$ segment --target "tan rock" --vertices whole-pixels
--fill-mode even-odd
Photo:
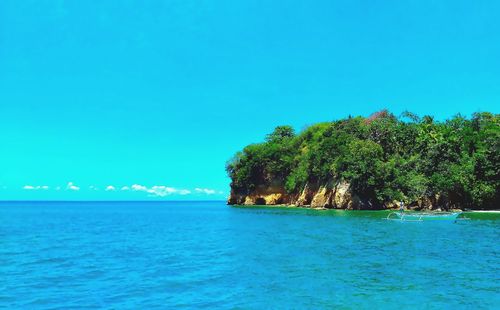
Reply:
[[[310,187],[307,183],[306,185],[300,194],[295,204],[299,206],[305,206],[310,204],[313,196],[314,194],[310,188]]]
[[[266,205],[276,205],[282,203],[282,201],[283,195],[280,193],[276,193],[274,194],[270,194],[263,197],[266,203]]]
[[[335,186],[334,190],[334,194],[332,198],[332,205],[336,208],[341,209],[345,209],[349,207],[349,203],[350,203],[352,199],[350,191],[350,184],[346,182],[340,182]]]
[[[332,191],[327,188],[326,186],[323,186],[319,188],[319,189],[315,194],[313,198],[312,197],[311,206],[313,208],[320,208],[329,207],[327,206],[331,205]]]
[[[255,205],[256,203],[256,199],[254,197],[250,196],[246,196],[245,199],[244,203],[242,204],[247,205]]]

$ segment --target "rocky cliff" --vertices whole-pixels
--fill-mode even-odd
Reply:
[[[350,184],[346,182],[340,182],[335,184],[307,184],[300,193],[294,194],[286,193],[283,187],[279,187],[275,186],[266,188],[261,186],[251,193],[238,193],[233,190],[228,200],[228,204],[233,205],[279,205],[298,206],[314,208],[343,209],[360,210],[358,209],[372,210],[388,208],[397,208],[397,203],[382,206],[374,204],[370,201],[362,198],[352,192]]]
[[[335,209],[358,210],[370,210],[393,209],[399,208],[399,202],[396,201],[382,205],[374,203],[368,199],[361,197],[353,192],[348,182],[340,182],[335,184],[307,184],[300,193],[292,194],[286,193],[285,189],[279,186],[265,187],[260,187],[250,193],[238,193],[232,190],[228,202],[229,205],[254,205],[289,206],[308,207],[318,209]],[[445,209],[456,209],[460,206],[453,206],[449,205],[438,196],[431,198],[423,198],[406,206],[409,209],[421,210],[426,209],[432,210],[433,209],[445,207]]]

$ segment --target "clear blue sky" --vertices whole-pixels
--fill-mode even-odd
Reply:
[[[366,115],[386,107],[396,114],[408,110],[421,114],[432,114],[441,119],[460,113],[468,115],[477,111],[500,112],[500,3],[496,1],[248,1],[35,1],[1,0],[0,6],[0,199],[222,199],[228,194],[228,180],[224,169],[225,161],[245,145],[259,141],[277,125],[290,124],[299,130],[308,124],[341,118],[350,115]]]

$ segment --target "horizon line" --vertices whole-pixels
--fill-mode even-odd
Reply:
[[[203,200],[1,200],[0,198],[0,203],[17,202],[212,202],[227,201],[222,199]]]

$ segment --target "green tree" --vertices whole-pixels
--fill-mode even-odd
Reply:
[[[372,114],[369,118],[355,117],[309,126],[297,135],[291,126],[280,126],[267,136],[265,142],[247,146],[227,163],[226,169],[232,181],[231,187],[234,192],[250,193],[261,187],[282,186],[290,194],[298,193],[308,184],[334,184],[342,180],[347,181],[359,197],[380,205],[386,205],[396,200],[403,200],[409,203],[425,200],[435,200],[443,207],[497,208],[500,198],[500,115],[490,113],[476,113],[469,119],[459,114],[445,122],[438,122],[431,116],[420,117],[409,112],[403,113],[400,120],[386,110]]]

